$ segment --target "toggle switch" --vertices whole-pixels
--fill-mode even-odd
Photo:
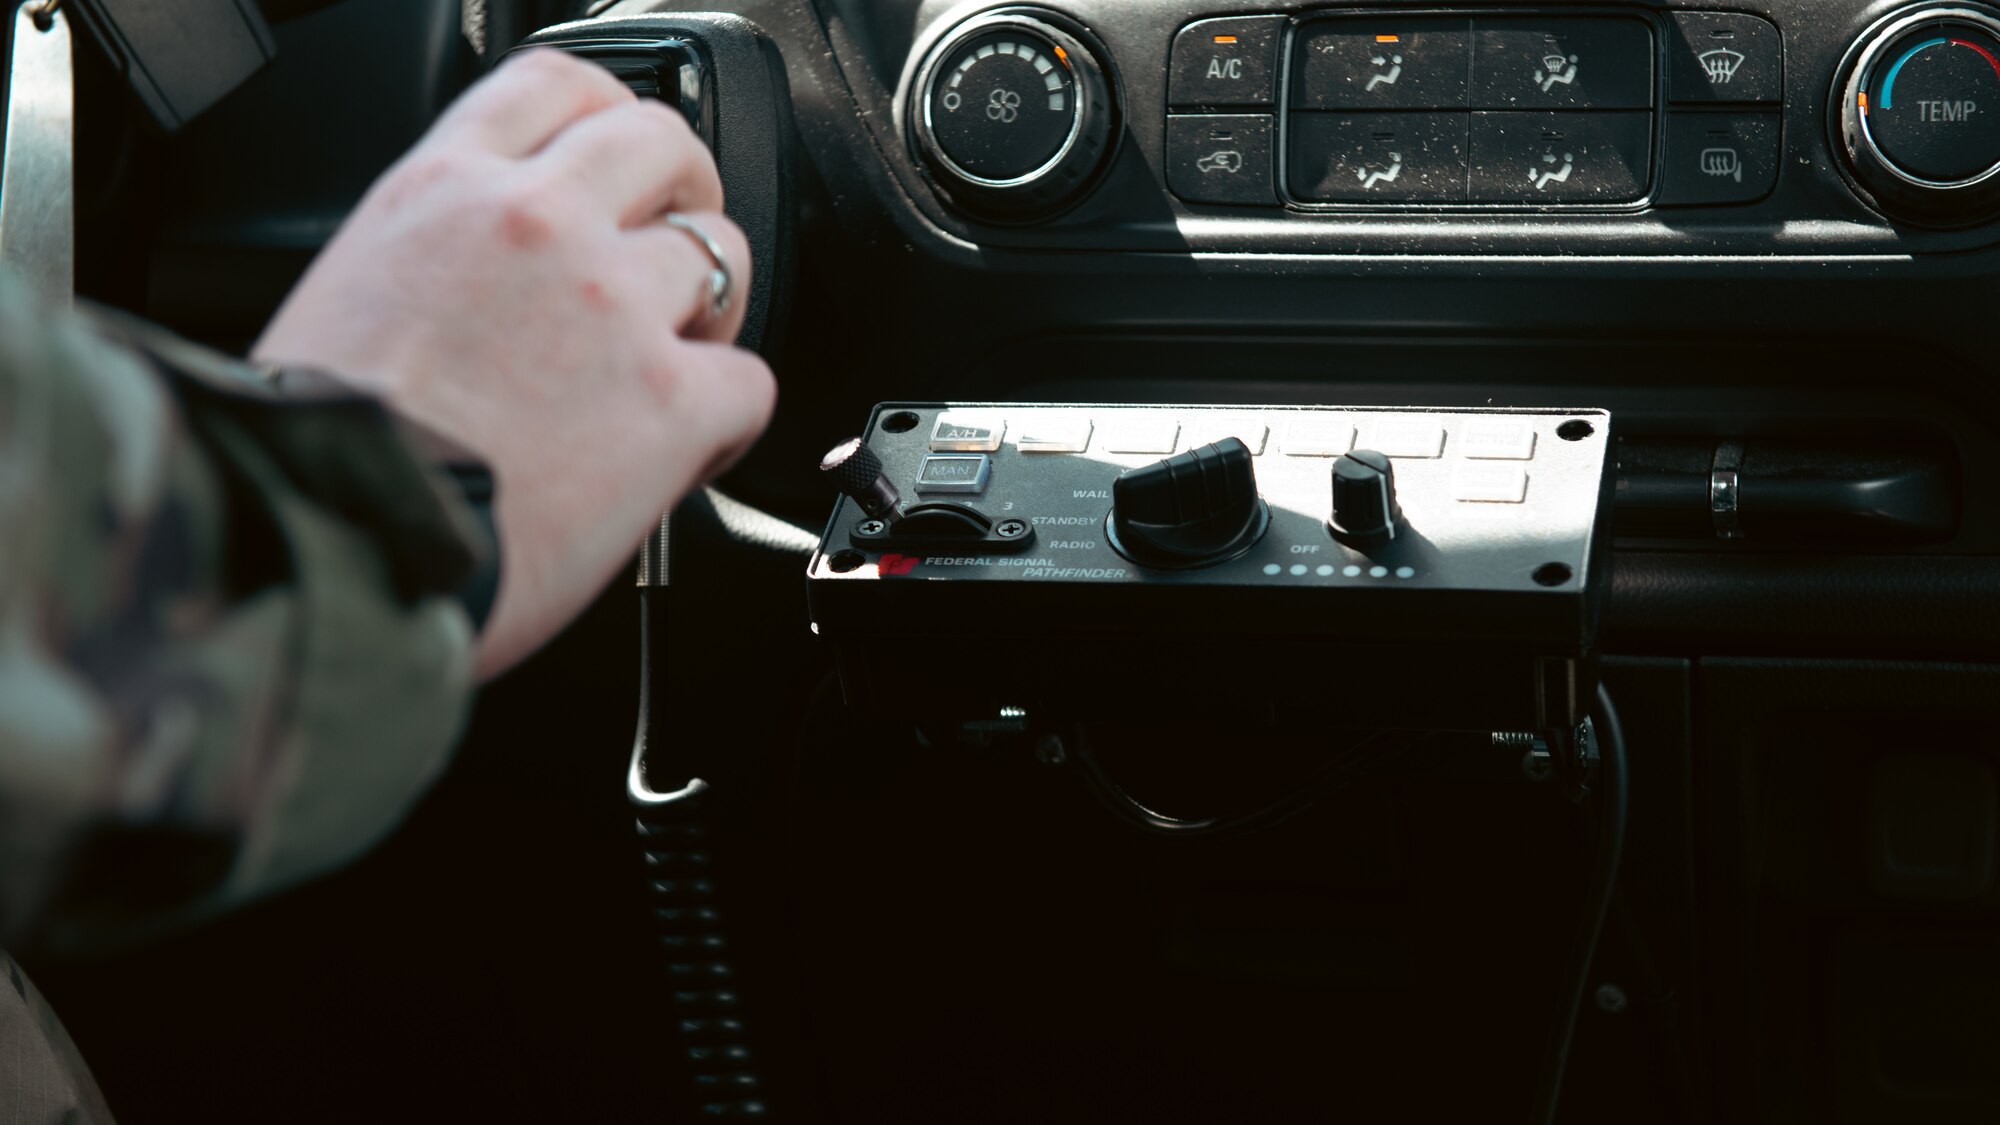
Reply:
[[[867,515],[893,523],[898,517],[899,492],[888,479],[879,456],[859,436],[838,444],[824,456],[820,464],[820,471],[831,474],[837,488],[854,501]]]

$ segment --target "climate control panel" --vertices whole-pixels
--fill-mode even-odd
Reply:
[[[893,105],[908,146],[907,173],[929,184],[915,204],[957,237],[991,247],[1123,251],[1673,258],[1701,251],[1727,257],[1954,253],[1995,244],[2000,219],[2000,0],[1720,0],[1744,10],[1713,10],[1700,0],[1410,5],[1314,3],[1272,11],[1251,0],[1067,0],[1058,8],[1027,3],[965,14],[943,8],[908,53]]]
[[[1205,670],[1247,699],[1303,670],[1357,660],[1366,648],[1407,677],[1446,667],[1477,673],[1529,728],[1569,715],[1567,667],[1591,656],[1608,555],[1599,520],[1605,510],[1610,417],[1602,411],[1479,410],[1445,411],[1326,407],[985,404],[883,404],[862,435],[832,450],[821,467],[842,495],[809,572],[815,628],[841,644],[855,690],[899,690],[923,681],[928,697],[991,693],[994,706],[1049,699],[1039,676],[1084,660],[1106,684],[1120,677],[1107,663],[1160,658],[1159,644],[1254,645],[1286,665]],[[891,673],[900,638],[964,631],[992,658],[953,662],[935,684],[936,655],[919,646]],[[1023,680],[1018,658],[1033,655],[1035,668]],[[1496,721],[1486,705],[1473,725]]]
[[[1644,204],[1709,206],[1752,201],[1769,193],[1778,171],[1783,58],[1778,30],[1760,17],[1734,13],[1650,13],[1634,8],[1558,14],[1497,11],[1462,15],[1344,12],[1306,17],[1242,16],[1198,21],[1180,30],[1172,45],[1167,144],[1168,186],[1186,203],[1338,210],[1498,206],[1629,208]]]

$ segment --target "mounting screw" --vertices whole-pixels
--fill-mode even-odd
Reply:
[[[1524,751],[1520,766],[1525,777],[1532,782],[1548,781],[1554,775],[1554,765],[1547,744],[1531,732],[1492,732],[1491,737],[1492,745],[1501,748],[1518,748]]]
[[[884,521],[872,519],[862,522],[857,528],[857,533],[866,536],[873,536],[883,534],[887,529],[887,525]]]
[[[1606,983],[1599,986],[1595,992],[1595,1001],[1600,1010],[1608,1014],[1619,1014],[1627,1008],[1629,1001],[1625,992],[1618,985]]]
[[[1532,782],[1546,782],[1554,776],[1554,766],[1550,753],[1545,750],[1531,750],[1525,753],[1521,761],[1521,768],[1526,778]]]
[[[1017,519],[1008,519],[1000,522],[996,528],[996,534],[1004,538],[1014,538],[1023,535],[1027,530],[1028,526],[1024,521]]]
[[[1066,761],[1066,749],[1060,737],[1052,734],[1043,736],[1035,743],[1034,754],[1039,762],[1048,765],[1060,765]]]

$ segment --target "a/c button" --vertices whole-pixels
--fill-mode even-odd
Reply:
[[[1273,102],[1278,43],[1287,20],[1282,16],[1257,16],[1203,20],[1187,26],[1176,37],[1171,50],[1170,104],[1177,107],[1267,106]]]

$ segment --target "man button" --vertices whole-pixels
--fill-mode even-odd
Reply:
[[[1273,104],[1277,49],[1285,21],[1281,15],[1201,20],[1188,26],[1177,35],[1172,46],[1169,103],[1174,107],[1264,106]]]
[[[1274,119],[1268,115],[1176,115],[1168,118],[1166,144],[1167,181],[1174,194],[1186,202],[1232,205],[1275,205],[1274,168]]]

